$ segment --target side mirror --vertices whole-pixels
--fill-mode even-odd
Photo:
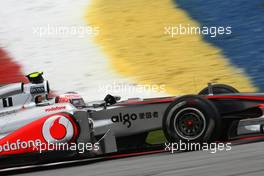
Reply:
[[[121,97],[119,96],[114,96],[116,100],[117,101],[121,100]]]
[[[119,96],[113,96],[109,94],[105,96],[107,97],[104,98],[104,100],[107,106],[108,105],[113,105],[114,104],[122,98]]]

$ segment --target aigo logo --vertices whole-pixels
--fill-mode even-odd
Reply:
[[[74,134],[74,128],[73,124],[68,118],[63,115],[54,115],[45,120],[42,129],[42,133],[45,140],[49,143],[56,143],[60,142],[61,143],[70,141],[73,138]]]
[[[114,123],[120,123],[127,126],[127,128],[130,128],[132,126],[132,122],[138,120],[138,119],[141,120],[149,120],[154,118],[158,118],[159,116],[159,112],[155,111],[153,112],[142,112],[135,114],[137,113],[128,114],[130,113],[122,114],[124,113],[119,113],[119,115],[115,115],[111,117],[111,121]]]

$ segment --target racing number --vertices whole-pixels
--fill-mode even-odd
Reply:
[[[7,97],[9,98],[4,98],[2,99],[3,103],[3,107],[9,107],[13,106],[13,102],[12,97]]]

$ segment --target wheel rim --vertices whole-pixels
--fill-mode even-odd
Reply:
[[[186,140],[194,140],[198,138],[202,135],[205,130],[206,126],[206,121],[204,116],[202,112],[197,109],[193,108],[184,108],[175,115],[174,122],[174,128],[177,134],[182,138]]]

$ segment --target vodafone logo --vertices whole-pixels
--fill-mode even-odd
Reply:
[[[51,108],[45,109],[45,112],[57,111],[61,110],[66,109],[66,106],[55,106],[57,107],[53,107]]]
[[[66,142],[72,139],[72,138],[74,134],[74,128],[72,123],[69,119],[62,115],[56,115],[49,117],[44,123],[42,129],[42,133],[45,140],[50,143],[62,142]]]

